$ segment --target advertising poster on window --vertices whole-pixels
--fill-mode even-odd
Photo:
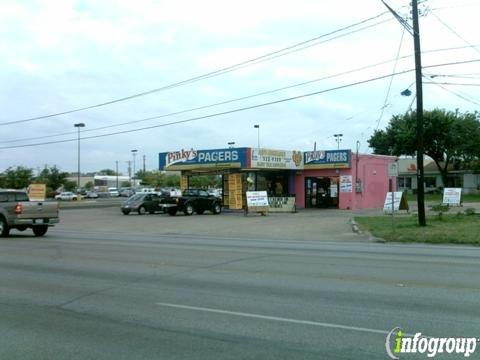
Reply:
[[[353,175],[344,175],[340,176],[340,192],[343,193],[350,193],[353,191],[352,176]]]

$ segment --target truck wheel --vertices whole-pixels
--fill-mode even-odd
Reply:
[[[35,236],[42,236],[46,234],[48,229],[48,226],[44,225],[46,226],[34,226],[33,228],[33,232]]]
[[[221,208],[220,203],[219,205],[218,203],[214,205],[213,208],[213,214],[217,215],[221,213]]]
[[[144,206],[141,206],[138,210],[138,214],[140,215],[144,215],[146,214],[146,210]]]
[[[171,216],[175,216],[177,212],[177,209],[175,208],[172,208],[168,209],[168,214]]]
[[[7,224],[5,219],[2,217],[0,217],[0,237],[7,237],[9,234],[10,229],[9,228]]]
[[[194,211],[194,209],[192,205],[193,204],[187,204],[185,207],[184,214],[188,216],[192,215]]]

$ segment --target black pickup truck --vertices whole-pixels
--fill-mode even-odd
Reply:
[[[195,212],[202,215],[205,211],[209,211],[216,215],[221,213],[222,207],[220,198],[209,194],[207,191],[199,189],[188,189],[183,192],[181,197],[173,197],[167,200],[164,206],[169,214],[173,216],[179,211],[183,211],[185,215],[191,215]]]

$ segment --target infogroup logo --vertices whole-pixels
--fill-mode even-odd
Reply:
[[[424,354],[429,358],[433,358],[439,354],[449,354],[462,355],[466,358],[470,357],[475,352],[477,344],[480,340],[476,338],[459,338],[449,337],[451,338],[430,337],[422,336],[422,333],[419,332],[412,335],[405,334],[399,326],[390,331],[386,338],[385,344],[387,353],[390,358],[395,360],[400,359],[399,354]]]

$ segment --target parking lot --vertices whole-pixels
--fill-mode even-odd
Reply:
[[[91,230],[109,232],[133,233],[171,235],[184,235],[207,236],[249,239],[272,239],[322,241],[342,240],[347,241],[368,241],[368,236],[353,234],[350,222],[353,213],[347,211],[329,210],[304,210],[297,213],[271,214],[264,216],[253,214],[246,216],[241,212],[224,211],[219,216],[208,213],[201,215],[186,216],[182,214],[171,216],[161,213],[142,215],[132,213],[126,216],[122,214],[119,206],[75,208],[63,209],[60,213],[60,223],[50,231],[63,230]]]

